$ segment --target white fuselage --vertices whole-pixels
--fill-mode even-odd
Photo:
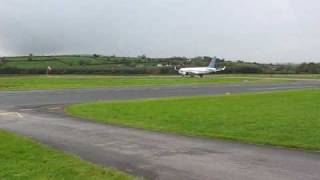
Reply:
[[[203,75],[212,73],[217,72],[217,69],[216,68],[204,67],[192,67],[194,68],[190,67],[192,68],[182,68],[178,70],[179,74],[186,75]]]

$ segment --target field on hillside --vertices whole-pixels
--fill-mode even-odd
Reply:
[[[261,78],[250,78],[232,77],[234,78],[220,76],[216,77],[215,76],[211,76],[204,78],[184,78],[177,76],[90,76],[72,75],[70,76],[4,76],[0,76],[0,90],[19,90],[42,89],[55,89],[78,88],[90,88],[113,87],[143,86],[151,86],[174,85],[184,85],[207,84],[217,84],[240,83],[277,83],[288,82],[288,80],[275,79]]]
[[[67,68],[72,67],[72,68],[88,66],[91,67],[107,67],[120,66],[118,65],[122,63],[125,65],[129,63],[130,65],[130,62],[126,62],[123,58],[119,57],[103,57],[81,56],[38,56],[32,57],[32,60],[28,60],[29,57],[25,56],[26,57],[11,57],[7,58],[8,60],[4,65],[4,67],[12,67],[28,69],[29,68],[42,68],[46,69],[48,65],[49,66],[50,66],[54,69]],[[150,64],[148,65],[152,65],[154,64]]]
[[[320,150],[320,89],[310,89],[308,90],[297,90],[274,92],[243,94],[197,97],[143,100],[106,102],[102,102],[74,105],[67,107],[66,110],[71,115],[96,121],[102,123],[116,124],[121,125],[158,131],[169,132],[187,135],[219,138],[236,140],[245,142],[261,144],[267,144],[281,146],[316,150]]]
[[[102,179],[123,180],[135,179],[132,177],[116,170],[99,167],[88,162],[86,162],[74,156],[59,152],[43,145],[37,143],[27,138],[18,136],[8,132],[0,131],[0,179],[72,179],[90,179],[98,180]]]
[[[174,68],[172,67],[168,67],[158,68],[156,64],[161,63],[167,64],[167,61],[163,62],[160,60],[156,61],[145,58],[118,57],[112,56],[84,55],[62,55],[60,56],[32,56],[10,57],[0,58],[0,74],[46,74],[48,66],[51,66],[51,74],[160,74],[175,73]]]

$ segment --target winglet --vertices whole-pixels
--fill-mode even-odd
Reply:
[[[223,71],[227,68],[225,66],[222,68],[217,69],[217,71]]]

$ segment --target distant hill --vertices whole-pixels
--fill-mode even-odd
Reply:
[[[96,54],[91,55],[72,55],[50,56],[35,56],[31,55],[27,56],[11,57],[4,57],[0,58],[0,74],[45,74],[48,66],[51,66],[53,74],[176,74],[174,66],[182,67],[199,66],[207,66],[210,60],[210,57],[197,57],[189,59],[184,57],[156,58],[149,58],[143,55],[136,57],[101,56]],[[219,66],[227,66],[227,70],[221,73],[254,73],[277,74],[313,73],[320,73],[320,63],[288,64],[264,64],[239,61],[230,61],[223,59],[219,59]]]

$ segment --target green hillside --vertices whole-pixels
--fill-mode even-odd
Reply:
[[[182,67],[207,66],[210,61],[210,57],[196,57],[189,59],[185,57],[153,58],[149,58],[145,56],[131,57],[103,56],[94,54],[92,55],[71,55],[49,56],[35,56],[3,57],[0,58],[0,74],[45,74],[48,66],[52,67],[53,69],[51,73],[58,74],[178,74],[174,69],[175,66]],[[313,74],[320,73],[320,64],[313,63],[291,64],[262,64],[253,62],[237,61],[232,61],[223,59],[219,59],[219,67],[225,66],[228,68],[222,73],[238,73],[271,74],[299,74],[304,73]]]

